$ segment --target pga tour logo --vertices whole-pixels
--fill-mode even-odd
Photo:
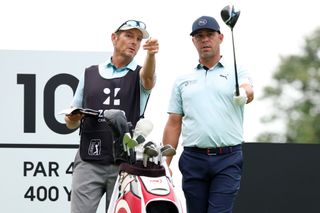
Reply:
[[[99,156],[101,153],[101,140],[99,139],[91,139],[90,142],[88,150],[88,154],[91,156]]]

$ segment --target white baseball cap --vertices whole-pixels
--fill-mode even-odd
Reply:
[[[144,39],[145,39],[149,38],[149,34],[146,29],[146,24],[144,22],[135,20],[127,20],[117,28],[116,32],[124,30],[137,29],[142,32],[143,38]]]

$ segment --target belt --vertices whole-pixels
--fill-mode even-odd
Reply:
[[[208,155],[220,155],[230,153],[237,151],[242,150],[242,144],[237,144],[239,145],[231,146],[222,147],[214,148],[208,148],[190,147],[184,147],[184,150],[194,152],[196,152]]]

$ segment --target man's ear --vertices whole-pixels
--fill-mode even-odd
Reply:
[[[195,39],[192,35],[192,41],[195,46]]]
[[[220,43],[222,43],[223,42],[224,36],[221,32],[219,35]]]
[[[115,44],[115,43],[118,38],[118,34],[116,33],[112,33],[111,35],[111,39],[114,46]]]

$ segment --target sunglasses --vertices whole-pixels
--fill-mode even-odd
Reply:
[[[121,25],[120,26],[116,31],[117,32],[124,26],[134,27],[138,27],[141,28],[146,29],[146,24],[144,22],[135,20],[129,20],[125,22]]]

